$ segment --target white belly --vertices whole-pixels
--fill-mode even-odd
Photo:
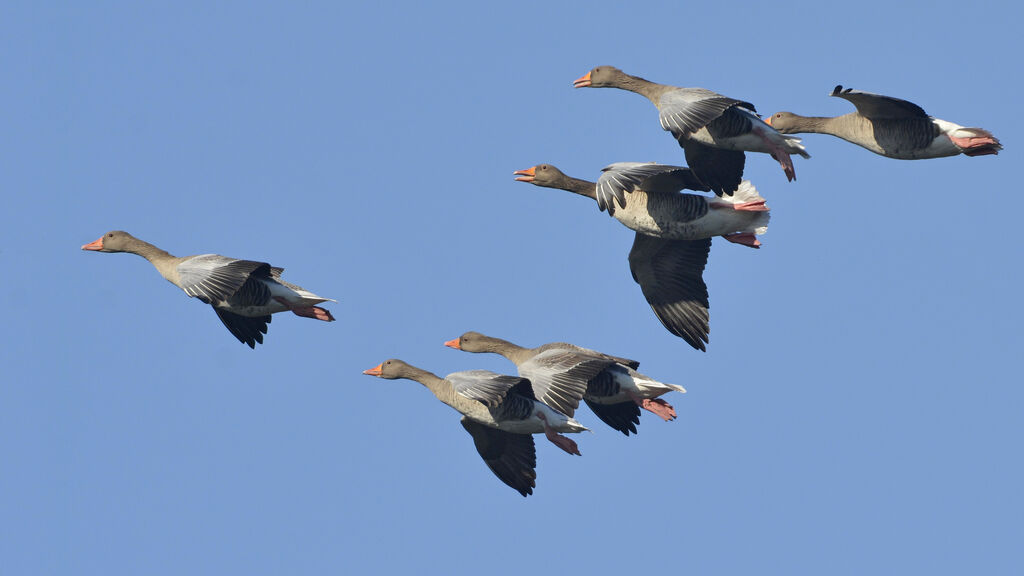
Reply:
[[[765,212],[739,211],[728,208],[712,208],[702,217],[688,222],[674,221],[658,221],[645,210],[631,209],[631,205],[627,203],[627,208],[616,210],[614,217],[627,227],[640,233],[664,239],[685,240],[694,240],[714,237],[739,232],[751,232],[762,224]]]

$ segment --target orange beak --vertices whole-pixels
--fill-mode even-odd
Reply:
[[[589,71],[588,73],[574,81],[574,88],[587,87],[591,87],[591,74]]]
[[[532,167],[526,170],[519,170],[514,172],[514,175],[517,175],[521,177],[515,178],[516,181],[531,182],[534,180],[536,167]]]
[[[763,119],[764,122],[770,126],[772,125],[772,116],[770,115]]]
[[[370,369],[364,370],[362,374],[377,376],[382,376],[382,370],[383,362],[375,367]]]
[[[90,243],[86,244],[81,247],[82,250],[95,251],[101,251],[103,248],[103,237],[101,236],[100,238]]]
[[[461,339],[455,338],[457,339],[450,340],[445,342],[444,345],[446,346],[457,350],[461,350],[460,344],[459,341]]]

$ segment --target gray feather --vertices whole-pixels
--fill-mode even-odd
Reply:
[[[927,113],[919,106],[909,101],[887,96],[849,89],[843,89],[842,85],[837,85],[830,96],[842,98],[854,104],[860,114],[869,119],[893,119],[928,118]]]

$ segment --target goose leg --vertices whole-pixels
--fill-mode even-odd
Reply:
[[[328,310],[316,306],[302,307],[296,307],[291,305],[285,298],[277,296],[273,298],[286,307],[295,314],[299,316],[330,322],[336,320]]]
[[[569,438],[559,434],[552,428],[548,425],[546,416],[542,412],[537,412],[537,416],[541,419],[544,424],[545,435],[547,439],[560,448],[570,454],[577,455],[581,455],[577,445],[574,441]]]
[[[672,406],[664,400],[657,398],[651,399],[641,398],[630,391],[630,395],[634,402],[642,408],[655,414],[666,421],[674,420],[678,415]]]
[[[773,146],[774,150],[771,152],[771,156],[779,162],[787,177],[788,181],[792,181],[796,179],[795,172],[795,168],[789,153],[778,147]]]
[[[753,131],[764,140],[769,150],[770,155],[779,162],[789,182],[795,180],[795,169],[790,154],[773,138],[774,134],[759,130]]]

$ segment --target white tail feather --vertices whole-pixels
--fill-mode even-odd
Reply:
[[[682,386],[658,381],[639,373],[634,372],[631,375],[636,384],[652,388],[667,388],[682,393],[686,393],[686,389]]]
[[[988,131],[980,128],[970,127],[961,127],[950,132],[951,135],[957,138],[991,138],[994,142],[995,145],[1000,145],[999,141]]]
[[[737,189],[732,196],[725,196],[707,199],[709,203],[740,204],[763,201],[765,200],[754,186],[749,180],[742,180]],[[751,232],[757,235],[762,235],[766,232],[770,217],[770,211],[755,212],[756,215],[747,227],[742,229],[736,230],[736,232]]]
[[[662,383],[662,385],[672,389],[673,390],[682,393],[686,393],[686,389],[683,386],[679,385],[664,383]]]
[[[726,196],[719,199],[733,204],[755,202],[765,200],[754,186],[749,180],[743,180],[739,185],[737,189],[732,196]]]

